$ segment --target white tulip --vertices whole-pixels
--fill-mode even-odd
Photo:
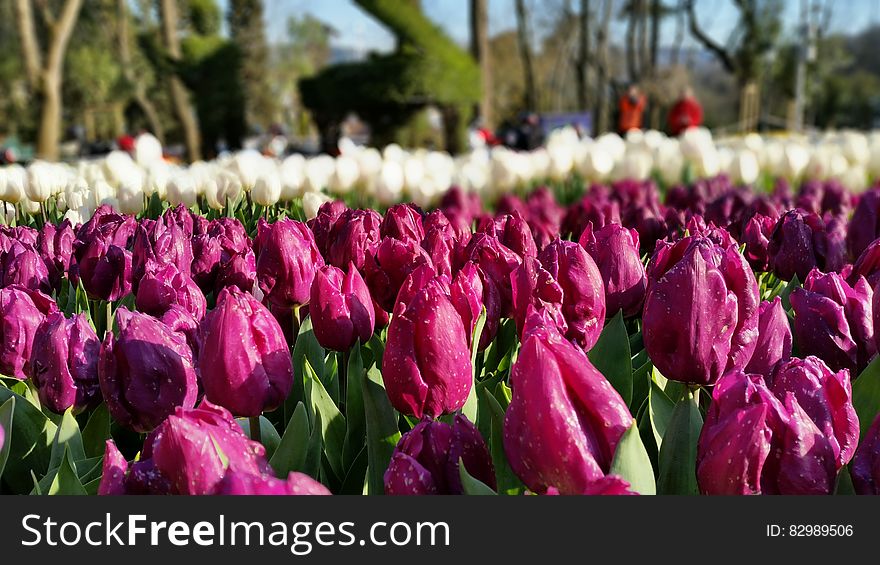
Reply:
[[[143,193],[141,189],[141,185],[132,185],[124,183],[119,186],[117,193],[120,212],[133,215],[141,213],[144,209],[144,202]]]
[[[182,204],[187,207],[195,206],[197,200],[197,196],[195,182],[191,174],[185,171],[175,173],[170,176],[166,185],[168,202],[173,206],[177,206],[178,204]]]
[[[156,137],[149,133],[144,133],[136,137],[134,151],[134,159],[139,166],[147,168],[154,164],[163,160],[163,154],[162,145]]]
[[[25,198],[25,187],[27,184],[27,171],[19,165],[14,164],[4,169],[5,177],[5,182],[0,198],[4,201],[15,205]]]
[[[316,217],[320,206],[333,199],[329,196],[319,192],[306,192],[302,198],[303,209],[307,220],[310,220]]]
[[[852,191],[859,192],[864,191],[868,186],[867,172],[863,166],[857,165],[850,168],[836,178],[847,188]]]
[[[342,155],[336,158],[334,170],[329,181],[329,188],[333,193],[341,194],[350,192],[359,179],[360,174],[357,162],[353,157]]]
[[[306,161],[305,172],[305,180],[304,187],[306,191],[319,192],[328,186],[330,177],[333,173],[335,166],[334,159],[328,155],[320,155]]]
[[[760,173],[760,169],[757,158],[753,152],[747,148],[736,152],[728,166],[727,171],[733,183],[745,185],[752,185],[758,180]]]
[[[282,161],[279,172],[282,186],[281,200],[289,201],[301,195],[305,178],[305,167],[306,159],[300,154],[293,154]]]
[[[398,202],[403,192],[405,179],[403,170],[400,164],[396,161],[385,161],[376,182],[375,188],[376,196],[382,204],[392,204]]]
[[[230,170],[239,176],[240,181],[246,190],[250,190],[254,185],[264,166],[264,158],[261,154],[254,150],[244,150],[235,154],[229,163]]]
[[[282,187],[280,178],[277,171],[265,170],[257,179],[251,191],[251,197],[254,202],[262,206],[270,206],[276,204],[280,199]]]
[[[5,201],[0,202],[0,206],[2,206],[2,210],[0,210],[0,213],[2,213],[2,220],[5,225],[10,225],[15,220],[16,216],[16,211],[14,205]]]

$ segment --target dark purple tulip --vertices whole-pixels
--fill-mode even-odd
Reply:
[[[496,237],[481,233],[475,233],[463,251],[463,262],[472,261],[481,269],[485,276],[484,283],[494,286],[499,300],[499,310],[502,317],[509,317],[511,313],[512,302],[511,273],[522,263],[522,258],[504,245]]]
[[[427,231],[425,238],[420,244],[430,258],[432,264],[439,274],[451,277],[453,272],[455,253],[459,248],[458,241],[455,237],[450,226],[448,224],[444,227],[435,227]]]
[[[51,298],[37,291],[33,291],[21,286],[15,285],[0,289],[0,374],[21,380],[27,378],[28,364],[32,357],[32,349],[34,338],[39,327],[49,314],[57,311],[57,306]]]
[[[872,289],[876,289],[878,283],[880,283],[880,239],[877,239],[868,246],[857,259],[853,265],[851,272],[847,278],[848,282],[852,285],[856,284],[859,277],[865,277]]]
[[[565,214],[565,210],[557,202],[551,190],[545,186],[541,186],[530,193],[526,201],[527,213],[523,215],[527,220],[532,235],[536,245],[539,250],[560,236],[561,224]]]
[[[373,334],[375,319],[371,296],[365,282],[352,263],[347,273],[331,265],[326,265],[317,270],[311,290],[309,313],[317,340],[325,348],[344,352],[349,350],[358,340],[365,344]]]
[[[397,204],[388,209],[382,222],[380,228],[380,234],[382,238],[388,237],[402,241],[410,240],[418,242],[421,242],[425,235],[422,220],[423,215],[421,210],[413,204]]]
[[[529,257],[536,257],[538,253],[536,244],[529,226],[525,220],[518,211],[514,210],[509,214],[502,215],[493,220],[488,218],[484,220],[477,230],[490,235],[496,237],[504,246],[513,251],[522,258]]]
[[[367,262],[375,253],[380,241],[380,225],[383,219],[375,210],[346,210],[336,222],[330,234],[325,257],[328,263],[341,269],[347,269],[352,262],[359,271],[363,271]]]
[[[800,280],[804,280],[811,269],[824,266],[826,251],[825,247],[824,224],[819,216],[798,210],[790,210],[779,219],[770,237],[768,248],[770,269],[779,277],[785,280],[791,280],[796,274]]]
[[[73,260],[70,265],[71,280],[75,282],[82,280],[84,288],[92,299],[115,301],[131,292],[132,278],[132,254],[130,248],[137,226],[134,218],[114,213],[108,206],[102,205],[88,222],[82,225],[77,231],[77,236],[73,244]]]
[[[638,493],[630,490],[630,484],[617,475],[607,475],[589,484],[582,493],[577,493],[587,496],[631,496],[638,495]],[[560,495],[559,489],[549,486],[544,495]]]
[[[762,376],[735,370],[724,375],[716,384],[698,443],[696,474],[700,490],[705,494],[830,494],[834,487],[838,467],[831,441],[799,404],[797,393],[789,391],[780,399],[768,388]]]
[[[860,495],[880,495],[880,414],[878,414],[855,453],[851,467],[851,475],[855,492]]]
[[[641,310],[644,300],[647,283],[645,269],[640,257],[638,231],[627,229],[617,224],[608,224],[593,232],[593,226],[588,224],[582,233],[578,243],[587,251],[598,267],[604,285],[606,314],[611,316],[622,310],[625,317],[636,316]]]
[[[468,473],[491,488],[496,489],[494,467],[485,441],[473,424],[462,415],[456,414],[451,425],[437,421],[424,420],[402,436],[396,447],[390,463],[384,474],[385,493],[390,495],[463,494],[459,464],[461,460]]]
[[[15,241],[6,252],[0,253],[0,287],[6,287],[12,285],[19,285],[48,294],[52,293],[53,287],[50,281],[48,270],[44,261],[34,248]]]
[[[599,371],[595,369],[582,351],[566,340],[533,309],[526,323],[522,348],[511,372],[512,399],[504,420],[504,449],[512,469],[528,488],[537,493],[545,493],[549,487],[555,487],[561,494],[580,494],[608,474],[618,442],[634,421],[624,401]]]
[[[306,223],[313,233],[316,243],[322,255],[327,259],[329,247],[335,238],[333,233],[334,227],[337,221],[348,209],[344,202],[340,200],[332,200],[322,204],[319,208],[316,217]]]
[[[118,338],[109,331],[102,343],[98,368],[101,391],[111,415],[119,424],[138,432],[146,432],[152,430],[179,407],[190,408],[194,405],[198,392],[197,379],[191,351],[184,338],[153,317],[120,307],[116,311],[116,319],[119,329]]]
[[[855,378],[865,368],[877,351],[874,339],[872,305],[873,291],[864,278],[859,278],[855,286],[851,286],[837,273],[824,274],[815,269],[807,276],[803,287],[792,291],[790,298],[795,317],[794,330],[799,350],[805,355],[814,355],[822,359],[835,371],[847,368]]]
[[[825,251],[824,264],[824,271],[829,272],[840,272],[848,262],[846,245],[847,219],[845,216],[833,216],[827,213],[824,218],[824,223],[825,229],[822,235],[823,245]]]
[[[759,308],[758,338],[754,353],[745,368],[745,372],[769,375],[777,363],[786,361],[791,357],[792,347],[792,335],[787,315],[782,305],[781,298],[777,297],[772,301],[762,301]]]
[[[289,219],[282,219],[270,225],[261,219],[255,244],[257,278],[260,287],[269,302],[278,307],[293,308],[307,303],[314,274],[324,263],[311,232],[305,224]]]
[[[227,410],[204,400],[198,408],[188,409],[179,407],[146,438],[140,459],[128,466],[109,441],[105,458],[105,470],[110,459],[109,475],[105,472],[99,491],[103,493],[203,495],[213,494],[225,475],[229,472],[261,476],[271,472],[265,457],[265,448],[259,443],[249,440]]]
[[[173,264],[179,272],[189,277],[194,257],[191,240],[192,235],[191,228],[189,233],[174,221],[177,217],[166,212],[159,220],[149,223],[142,221],[135,234],[132,253],[132,264],[133,290],[137,290],[138,285],[145,274],[149,263],[164,264]]]
[[[25,245],[33,247],[38,247],[39,233],[36,229],[26,226],[18,226],[14,227],[0,226],[0,249],[7,250],[12,241],[17,241]]]
[[[204,231],[193,236],[192,240],[193,260],[191,269],[193,278],[206,294],[214,288],[215,280],[222,265],[230,260],[233,256],[241,254],[252,253],[250,240],[241,222],[236,219],[223,217],[209,222],[203,227]]]
[[[562,304],[564,297],[564,292],[561,286],[535,257],[526,257],[520,266],[515,269],[511,275],[513,311],[513,318],[522,337],[525,328],[528,314],[533,309],[546,313],[547,317],[562,334],[568,334],[568,324],[562,312]]]
[[[214,289],[216,295],[223,289],[229,287],[235,287],[245,292],[251,292],[254,290],[257,278],[256,263],[256,259],[252,249],[247,249],[241,253],[232,255],[220,264],[217,273]]]
[[[740,242],[745,245],[745,249],[744,254],[751,267],[756,271],[762,272],[767,270],[769,263],[769,239],[776,224],[776,220],[770,217],[764,216],[760,214],[755,214],[748,221],[742,231]]]
[[[450,297],[464,324],[469,346],[472,346],[472,337],[477,321],[481,314],[484,305],[483,302],[484,286],[477,266],[469,261],[458,273],[450,286]]]
[[[67,320],[62,312],[53,312],[36,330],[31,352],[30,376],[37,388],[41,404],[56,413],[60,414],[72,407],[75,414],[81,412],[100,402],[100,389],[97,367],[101,343],[84,314],[78,314]]]
[[[592,224],[595,231],[611,223],[620,223],[619,203],[610,199],[610,190],[606,187],[599,185],[594,185],[586,195],[578,202],[570,206],[563,221],[562,228],[562,234],[571,234],[572,240],[578,240],[588,224]]]
[[[50,282],[54,288],[59,288],[62,279],[68,273],[73,253],[73,243],[76,236],[70,222],[66,219],[57,226],[48,221],[40,231],[36,247],[47,268]]]
[[[197,361],[200,348],[200,321],[195,318],[188,310],[177,304],[172,304],[159,318],[160,321],[173,331],[183,336],[193,353],[193,359]]]
[[[809,356],[803,359],[793,358],[776,366],[771,378],[768,382],[769,389],[780,399],[784,399],[787,394],[791,394],[822,433],[832,447],[838,468],[848,463],[854,455],[859,440],[859,421],[852,403],[852,387],[850,377],[847,371],[843,370],[833,373],[821,359]]]
[[[484,214],[483,204],[478,193],[474,192],[466,192],[457,186],[453,186],[442,196],[439,206],[445,216],[454,224],[464,227],[467,232],[470,233],[470,226],[480,217]]]
[[[118,449],[112,439],[108,439],[105,443],[105,452],[102,464],[102,472],[101,481],[99,485],[98,494],[102,496],[109,495],[122,495],[126,494],[125,481],[129,466],[124,457]]]
[[[408,239],[403,241],[392,238],[383,238],[376,251],[375,256],[366,262],[365,278],[372,296],[384,310],[390,312],[393,308],[398,291],[408,275],[420,265],[431,265],[431,259],[417,241]]]
[[[179,305],[188,311],[197,319],[202,319],[206,313],[207,305],[206,298],[193,279],[178,270],[176,266],[172,263],[161,265],[150,260],[147,264],[145,274],[141,280],[136,296],[136,305],[138,310],[160,318],[172,305]]]
[[[700,236],[691,236],[672,244],[660,242],[648,269],[648,284],[643,319],[643,332],[645,347],[654,365],[667,378],[693,384],[711,385],[727,370],[743,368],[751,358],[758,339],[759,304],[757,280],[745,260],[734,246],[723,248]]]
[[[871,243],[880,236],[880,222],[877,221],[880,214],[880,187],[875,187],[861,195],[850,222],[847,237],[847,241],[850,257],[854,258],[859,256]]]
[[[796,207],[819,215],[823,213],[822,203],[824,194],[824,185],[822,181],[818,180],[806,180],[801,186],[798,194],[795,200]]]
[[[331,495],[331,493],[325,486],[303,473],[291,472],[286,480],[279,479],[270,475],[255,475],[229,469],[217,487],[214,494],[221,495],[271,495],[275,496],[296,495]]]
[[[277,408],[286,398],[293,384],[293,368],[288,346],[280,326],[269,310],[252,296],[232,286],[220,291],[216,307],[207,314],[201,329],[199,364],[202,381],[207,399],[228,409],[237,416],[254,417]]]
[[[389,326],[382,370],[387,393],[393,406],[402,413],[420,418],[424,416],[434,417],[453,412],[464,405],[472,385],[472,368],[465,326],[451,299],[448,279],[437,277],[413,294],[407,302],[398,302]]]

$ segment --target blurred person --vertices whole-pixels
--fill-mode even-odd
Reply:
[[[533,112],[529,112],[522,121],[518,129],[517,142],[517,149],[524,151],[530,151],[536,149],[542,145],[544,141],[544,133],[539,114]]]
[[[469,142],[471,149],[485,148],[494,146],[498,144],[498,141],[495,135],[490,129],[486,127],[484,120],[482,118],[478,118],[473,123],[469,132]]]
[[[670,136],[676,136],[693,127],[698,127],[702,124],[703,118],[703,110],[699,102],[695,97],[691,87],[685,87],[682,92],[681,96],[672,107],[669,112],[667,119],[667,128]]]
[[[625,135],[628,131],[642,129],[643,115],[646,105],[646,97],[641,92],[638,86],[634,84],[630,84],[625,94],[620,98],[618,108],[619,112],[618,123],[618,130],[621,135]]]

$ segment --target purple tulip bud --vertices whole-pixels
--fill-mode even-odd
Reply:
[[[202,319],[206,313],[207,305],[206,299],[193,279],[178,270],[176,266],[172,263],[161,265],[150,260],[147,264],[145,274],[140,283],[136,296],[136,305],[138,310],[160,318],[172,305],[177,304],[189,311],[196,319]]]
[[[777,363],[787,361],[791,357],[792,347],[792,335],[787,315],[782,305],[780,297],[776,297],[773,301],[762,301],[759,307],[758,337],[754,353],[745,368],[745,372],[769,375]]]
[[[617,445],[625,431],[633,424],[633,418],[623,400],[606,379],[596,370],[582,351],[568,341],[550,324],[546,323],[534,309],[529,315],[519,356],[511,371],[512,398],[504,420],[504,449],[513,471],[531,491],[541,493],[554,486],[561,494],[581,494],[609,472]]]
[[[6,287],[14,284],[19,285],[48,294],[52,293],[53,287],[50,281],[48,270],[44,261],[34,248],[15,241],[6,252],[0,253],[0,287]]]
[[[562,304],[564,297],[564,292],[561,286],[535,257],[526,257],[521,265],[515,269],[511,275],[513,314],[520,336],[523,334],[529,312],[534,309],[544,312],[554,325],[561,333],[566,334],[569,329],[568,324],[562,312]]]
[[[53,288],[59,288],[61,281],[68,273],[73,253],[73,245],[75,234],[69,221],[65,219],[57,226],[49,222],[45,223],[40,231],[36,247],[47,268],[50,282]]]
[[[67,320],[62,312],[54,312],[38,327],[33,341],[30,365],[30,376],[37,388],[41,403],[59,415],[71,407],[78,413],[90,408],[100,401],[97,367],[101,343],[84,314],[79,314]]]
[[[851,286],[837,273],[824,274],[815,269],[807,276],[803,287],[792,291],[790,298],[795,317],[794,330],[799,349],[804,355],[814,355],[821,358],[835,371],[846,368],[856,377],[866,366],[877,351],[874,339],[872,306],[873,292],[864,278],[859,278],[855,286]]]
[[[450,297],[464,324],[469,347],[471,347],[473,334],[477,321],[481,314],[483,307],[483,298],[484,288],[478,267],[469,261],[458,273],[450,286]]]
[[[261,219],[255,244],[257,278],[260,287],[269,302],[279,307],[291,308],[308,303],[310,289],[316,270],[324,264],[311,231],[303,223],[288,219],[282,219],[270,225]]]
[[[522,258],[537,256],[537,247],[528,224],[519,212],[515,210],[511,214],[502,215],[494,220],[485,219],[477,230],[495,237],[505,246],[516,253]]]
[[[442,196],[439,206],[445,216],[454,224],[463,225],[469,233],[470,227],[478,218],[484,214],[483,209],[483,204],[478,193],[474,192],[466,192],[457,186],[453,186]]]
[[[295,495],[331,495],[331,493],[325,486],[303,473],[291,472],[286,481],[270,475],[255,475],[229,469],[222,480],[218,484],[214,494],[221,495],[272,495],[276,496]]]
[[[233,287],[228,287],[219,293],[216,307],[208,313],[202,325],[199,364],[202,381],[207,399],[228,409],[237,416],[254,417],[265,411],[272,411],[283,403],[290,391],[293,383],[293,368],[288,346],[280,326],[269,310],[252,296]]]
[[[137,432],[146,432],[153,429],[178,407],[190,408],[194,405],[198,391],[197,380],[191,351],[184,338],[153,317],[120,307],[116,312],[116,319],[119,329],[118,338],[108,331],[101,347],[98,371],[101,390],[111,416],[120,424]]]
[[[531,192],[526,200],[527,212],[524,216],[527,220],[528,224],[536,245],[539,251],[545,246],[560,236],[561,225],[565,212],[564,208],[558,204],[552,191],[547,186],[541,186]]]
[[[877,216],[880,215],[880,187],[875,187],[861,195],[850,222],[847,237],[848,250],[851,257],[857,257],[876,239],[880,236],[880,223]]]
[[[222,264],[228,261],[235,255],[247,253],[252,253],[250,240],[241,222],[236,219],[223,217],[209,222],[203,227],[204,231],[193,236],[192,241],[193,260],[191,268],[192,277],[204,292],[208,293],[214,289],[215,281]]]
[[[309,313],[317,340],[325,348],[344,352],[349,350],[359,339],[361,343],[366,343],[372,335],[375,323],[375,316],[371,297],[363,278],[352,263],[347,273],[331,265],[325,265],[317,271],[311,290]]]
[[[366,262],[365,278],[371,293],[376,301],[384,310],[389,311],[393,310],[396,298],[400,288],[407,276],[419,266],[432,264],[430,258],[418,241],[412,240],[401,241],[393,238],[383,238],[376,251],[375,257]]]
[[[421,242],[425,235],[422,220],[423,212],[413,204],[397,204],[388,209],[382,222],[380,228],[380,234],[382,238],[388,237],[402,241],[410,240],[412,241]]]
[[[640,312],[644,301],[646,286],[646,276],[639,252],[638,231],[624,228],[618,224],[608,224],[594,232],[591,224],[587,224],[578,242],[587,251],[598,267],[604,287],[606,314],[612,316],[621,309],[626,317],[635,316]]]
[[[707,223],[705,219],[700,215],[696,215],[691,217],[687,223],[685,228],[689,235],[695,235],[705,237],[715,244],[725,248],[731,246],[737,246],[736,242],[728,230],[720,227],[711,221]]]
[[[322,204],[319,208],[316,217],[308,221],[307,225],[313,233],[316,243],[322,255],[327,258],[330,245],[336,237],[333,233],[334,227],[337,221],[348,209],[344,202],[340,200],[332,200]]]
[[[76,282],[81,280],[86,291],[91,298],[110,301],[118,300],[130,292],[132,283],[132,254],[129,250],[137,225],[133,217],[116,214],[108,207],[102,205],[88,222],[80,227],[73,245],[73,260],[70,266],[71,281]]]
[[[760,375],[751,375],[735,370],[724,375],[716,385],[698,443],[696,475],[700,489],[704,494],[830,494],[835,483],[837,468],[835,455],[831,443],[798,402],[798,395],[780,386],[781,399],[772,393]]]
[[[745,246],[745,256],[751,267],[756,271],[762,272],[767,270],[769,263],[769,239],[776,224],[776,220],[770,217],[764,216],[760,214],[755,214],[748,221],[743,229],[740,240]]]
[[[460,217],[449,216],[440,209],[435,209],[424,217],[423,222],[423,226],[427,237],[432,230],[440,230],[449,238],[456,241],[460,245],[465,245],[471,236],[471,226],[472,222]]]
[[[0,374],[21,380],[27,378],[29,369],[28,363],[32,358],[32,346],[38,328],[50,313],[57,312],[57,306],[51,298],[37,291],[30,290],[22,286],[15,285],[0,289]]]
[[[494,468],[486,443],[474,425],[462,415],[456,414],[451,425],[437,421],[424,420],[402,436],[396,447],[390,463],[384,475],[385,493],[390,495],[463,494],[459,465],[460,459],[470,475],[492,488],[496,488]]]
[[[163,217],[152,223],[142,222],[138,227],[134,238],[132,256],[132,265],[133,289],[137,292],[138,285],[145,275],[147,271],[148,264],[173,264],[179,272],[189,277],[194,257],[191,240],[191,231],[188,235],[183,228],[175,222],[175,216],[167,213]]]
[[[599,479],[590,483],[581,494],[588,496],[631,496],[638,495],[638,493],[630,490],[631,485],[620,477],[615,475],[607,475]],[[559,490],[555,487],[548,487],[544,495],[560,495]]]
[[[855,453],[851,467],[851,475],[855,492],[861,495],[880,495],[880,416],[878,414]]]
[[[620,218],[619,203],[610,200],[610,192],[608,188],[601,185],[594,185],[586,195],[578,202],[569,207],[562,225],[562,233],[571,235],[573,240],[579,240],[587,225],[592,224],[594,230],[600,229],[606,225],[613,223],[620,224]]]
[[[257,278],[256,261],[254,250],[247,249],[241,253],[232,255],[220,264],[218,270],[214,288],[215,295],[219,293],[222,289],[229,287],[235,287],[243,291],[249,293],[254,290]],[[286,305],[284,308],[289,309]]]
[[[783,399],[788,394],[792,394],[804,411],[816,425],[831,445],[839,469],[853,458],[858,442],[859,434],[859,421],[852,403],[852,388],[849,374],[844,370],[833,373],[826,364],[816,357],[807,357],[803,359],[794,358],[777,366],[769,383],[769,388],[778,398]]]
[[[671,244],[660,242],[648,269],[648,284],[643,320],[644,343],[649,356],[657,369],[667,378],[688,383],[711,385],[727,370],[743,368],[751,358],[758,340],[759,305],[757,280],[736,247],[723,248],[700,236],[692,236]]]
[[[878,283],[880,283],[880,239],[877,239],[868,246],[856,260],[847,279],[850,285],[855,285],[859,277],[865,277],[872,289],[876,288]]]
[[[499,310],[502,317],[509,317],[511,313],[512,301],[511,274],[522,262],[522,258],[504,245],[496,237],[481,233],[475,233],[462,253],[463,258],[462,262],[473,261],[485,275],[484,283],[493,285],[499,298]]]
[[[105,452],[102,464],[102,473],[101,480],[98,491],[98,495],[122,495],[126,493],[125,479],[129,468],[128,463],[116,446],[114,441],[111,439],[106,441],[105,446]]]
[[[341,269],[347,269],[352,262],[359,271],[363,271],[367,262],[375,253],[380,241],[380,226],[382,219],[380,215],[373,210],[346,210],[338,219],[331,233],[331,237],[327,243],[327,250],[325,256],[328,263]]]
[[[193,359],[197,360],[199,355],[200,347],[200,321],[195,318],[193,314],[183,307],[177,304],[172,304],[158,319],[170,329],[183,337],[193,353]]]
[[[801,281],[805,279],[810,270],[817,267],[824,268],[827,251],[827,243],[824,223],[819,216],[799,210],[790,210],[779,219],[770,237],[768,248],[770,269],[783,280],[791,280],[796,274]]]
[[[402,413],[419,417],[435,417],[455,411],[464,405],[472,385],[472,368],[465,326],[451,299],[448,280],[438,276],[416,292],[408,303],[398,303],[389,326],[382,371],[387,392],[393,406]]]

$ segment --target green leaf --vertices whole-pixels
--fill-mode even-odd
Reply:
[[[280,444],[281,438],[275,427],[269,419],[264,416],[260,416],[259,419],[260,424],[261,442],[266,451],[266,458],[271,459]],[[250,426],[250,418],[238,418],[236,421],[245,434],[250,438],[251,437]]]
[[[286,478],[291,471],[305,472],[310,436],[309,420],[303,403],[299,401],[288,423],[279,444],[274,453],[269,459],[269,463],[279,478]]]
[[[838,474],[834,494],[837,495],[856,495],[850,472],[849,466],[845,465],[840,470]]]
[[[480,340],[486,320],[486,308],[482,307],[481,312],[476,322],[472,336],[471,349],[472,380],[471,387],[465,403],[462,409],[462,413],[474,424],[477,420],[478,413],[477,380],[478,380],[476,359]]]
[[[104,455],[106,441],[111,438],[110,428],[111,424],[111,419],[106,404],[101,403],[90,415],[86,425],[82,432],[82,441],[85,454],[88,457],[95,457]]]
[[[306,377],[309,381],[307,388],[310,392],[310,399],[316,415],[320,412],[322,425],[322,436],[324,451],[333,471],[337,477],[344,478],[345,474],[342,465],[342,454],[346,431],[346,420],[335,403],[318,378],[311,365],[305,360],[306,365],[305,369]]]
[[[492,414],[491,414],[486,397],[487,390],[491,396],[491,391],[495,389],[501,380],[503,375],[499,373],[490,374],[476,385],[478,402],[477,420],[475,423],[479,431],[484,438],[489,438],[491,433]]]
[[[460,478],[462,483],[463,491],[465,495],[496,495],[497,493],[484,483],[470,475],[467,471],[464,464],[463,459],[459,458],[458,466]]]
[[[364,449],[364,443],[366,436],[366,424],[364,410],[363,390],[364,368],[359,343],[353,347],[349,353],[346,375],[346,390],[345,417],[347,425],[343,447],[342,462],[347,475],[356,459]],[[364,454],[364,468],[366,468],[366,454]]]
[[[695,495],[699,493],[695,474],[697,445],[703,422],[699,409],[692,395],[688,395],[677,403],[663,438],[659,453],[660,472],[657,487],[658,494],[666,494]]]
[[[654,434],[654,438],[658,449],[662,446],[663,439],[675,408],[675,403],[665,393],[656,382],[652,380],[650,384],[651,387],[648,402],[648,412],[652,429]]]
[[[304,360],[307,359],[315,371],[320,371],[318,378],[323,380],[324,363],[326,352],[319,344],[313,330],[310,318],[306,317],[301,323],[293,351],[292,358],[294,373],[294,383],[291,393],[285,402],[284,409],[285,420],[289,421],[296,407],[298,402],[303,402],[311,410],[308,400],[305,394],[305,387]]]
[[[503,444],[503,426],[505,410],[494,395],[487,389],[483,391],[491,416],[491,430],[489,438],[489,447],[496,475],[496,480],[499,494],[515,495],[523,492],[524,486],[517,476],[513,473],[505,454]]]
[[[87,495],[86,491],[79,479],[72,461],[73,456],[69,450],[69,446],[65,446],[59,467],[47,491],[48,495]]]
[[[367,477],[369,494],[384,494],[384,482],[383,475],[388,466],[395,448],[401,436],[397,423],[397,414],[390,403],[382,379],[381,373],[377,365],[373,365],[365,374],[363,382],[363,394],[366,425],[366,432],[368,455],[368,472]]]
[[[49,469],[55,468],[60,465],[65,452],[68,452],[73,458],[74,463],[86,458],[82,436],[80,432],[79,426],[69,407],[62,416],[60,423],[57,428],[55,437],[53,440]]]
[[[588,357],[593,364],[608,380],[628,405],[632,399],[633,387],[633,373],[629,337],[623,319],[622,311],[619,311],[606,325],[594,347],[588,352]]]
[[[75,462],[76,471],[81,483],[85,484],[97,478],[101,477],[103,470],[103,456],[94,457]]]
[[[869,428],[880,412],[880,356],[878,356],[866,367],[852,385],[853,404],[859,419],[860,424],[861,436],[865,437]]]
[[[3,480],[13,493],[22,494],[30,491],[33,487],[32,472],[42,476],[49,468],[52,442],[58,427],[52,422],[36,407],[24,397],[7,388],[0,387],[0,403],[4,404],[11,398],[15,398],[13,424],[7,462],[3,475]]]
[[[785,311],[791,311],[790,296],[791,292],[796,288],[801,287],[801,283],[795,274],[789,283],[782,288],[779,294],[781,298],[782,304]]]
[[[353,461],[349,467],[345,478],[340,489],[340,494],[347,495],[361,495],[364,490],[366,475],[368,468],[368,451],[366,446],[362,446],[360,451],[355,457]]]
[[[3,443],[0,447],[0,479],[2,479],[4,469],[11,450],[14,412],[16,399],[12,396],[0,406],[0,426],[3,432]]]
[[[616,449],[609,474],[617,475],[629,482],[632,490],[643,495],[651,495],[656,494],[656,488],[653,470],[648,454],[640,437],[637,425],[635,421],[623,435]]]

